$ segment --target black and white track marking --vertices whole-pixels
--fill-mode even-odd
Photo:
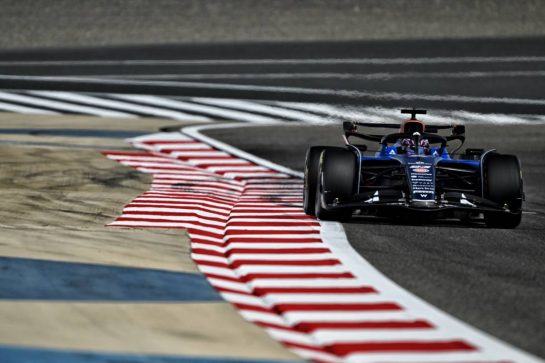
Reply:
[[[150,95],[120,94],[110,93],[103,94],[55,91],[0,91],[0,111],[33,114],[75,114],[124,118],[157,117],[183,121],[193,121],[232,120],[256,123],[273,123],[291,121],[322,124],[339,122],[343,120],[364,120],[368,122],[381,122],[398,120],[400,116],[397,110],[381,107],[365,107],[333,105],[316,103],[243,100],[215,98],[189,97],[173,97]],[[435,110],[424,118],[429,122],[460,122],[486,124],[534,124],[545,123],[545,115],[511,114],[494,113],[490,114],[456,110]]]

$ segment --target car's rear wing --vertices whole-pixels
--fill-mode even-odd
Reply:
[[[374,128],[388,128],[399,129],[401,126],[400,122],[396,124],[384,123],[369,123],[353,121],[344,121],[343,124],[343,128],[345,131],[349,131],[358,126]],[[432,125],[426,124],[426,132],[431,133],[435,133],[439,130],[446,129],[457,129],[458,135],[463,128],[465,134],[465,126],[457,124],[439,125]]]
[[[352,136],[372,141],[380,142],[385,135],[372,134],[359,132],[358,130],[358,126],[373,128],[383,128],[400,129],[401,124],[380,123],[370,123],[349,121],[345,121],[343,124],[344,135],[347,139]],[[465,125],[450,124],[448,125],[425,125],[425,133],[437,133],[443,129],[452,129],[452,134],[446,137],[448,141],[457,139],[462,141],[465,140]]]

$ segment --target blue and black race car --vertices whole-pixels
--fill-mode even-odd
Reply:
[[[423,215],[434,218],[459,218],[464,221],[483,218],[487,226],[502,228],[514,228],[520,224],[524,197],[520,163],[516,156],[500,154],[496,150],[468,149],[456,158],[447,148],[449,142],[458,142],[460,150],[465,140],[465,125],[427,125],[416,119],[416,114],[426,114],[425,110],[410,109],[400,111],[411,115],[410,119],[399,124],[377,124],[357,122],[343,122],[345,147],[313,146],[307,150],[305,166],[304,207],[305,213],[323,220],[346,220],[355,213],[387,217]],[[382,135],[360,132],[360,128],[378,128],[397,128],[399,132]],[[350,142],[355,139],[379,142],[379,150],[370,155],[366,144]],[[451,134],[447,136],[439,135],[442,129],[451,129]]]

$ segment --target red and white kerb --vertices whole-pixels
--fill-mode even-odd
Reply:
[[[444,319],[433,320],[424,308],[405,303],[403,294],[383,290],[372,273],[367,277],[356,276],[337,256],[323,239],[319,222],[302,211],[302,180],[240,158],[179,133],[158,133],[129,140],[140,152],[103,152],[107,157],[146,173],[154,174],[151,189],[133,200],[110,226],[128,227],[182,228],[187,230],[191,239],[192,257],[200,270],[225,299],[233,304],[244,318],[264,328],[271,336],[302,357],[316,362],[461,363],[513,362],[523,354],[487,337],[482,339],[473,329],[454,328]]]

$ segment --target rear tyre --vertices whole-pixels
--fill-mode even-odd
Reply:
[[[509,155],[491,154],[485,161],[483,166],[484,176],[484,197],[503,206],[507,205],[510,212],[488,212],[484,213],[485,222],[489,227],[498,228],[515,228],[520,224],[522,216],[523,187],[519,159],[513,155]]]
[[[324,146],[314,146],[307,149],[305,161],[304,178],[303,207],[306,214],[311,216],[315,216],[315,208],[316,192],[318,177],[318,171],[321,152],[328,148]]]
[[[356,155],[352,152],[348,150],[340,148],[328,148],[321,153],[320,162],[316,183],[315,216],[322,220],[329,220],[340,221],[349,219],[353,213],[352,209],[332,210],[325,209],[323,203],[330,204],[336,199],[342,200],[346,200],[352,197],[355,193],[358,168]]]

